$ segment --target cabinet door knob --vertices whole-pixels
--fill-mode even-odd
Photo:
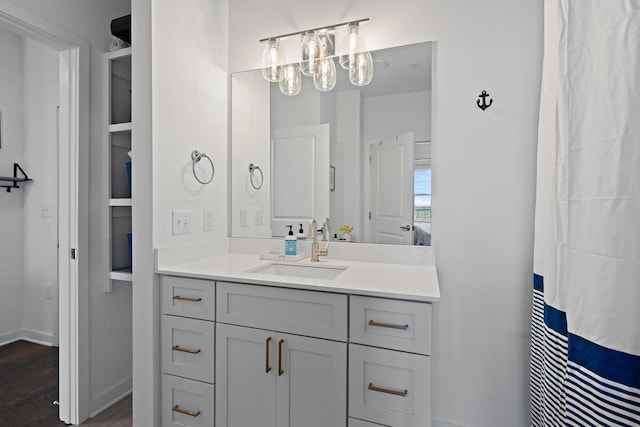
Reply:
[[[265,373],[269,373],[271,371],[271,367],[269,365],[269,351],[270,343],[272,339],[272,337],[268,337],[265,342],[265,352],[266,356],[265,363]]]
[[[284,342],[284,339],[280,339],[278,343],[278,376],[282,376],[284,372],[282,368],[282,346]]]
[[[172,411],[184,414],[192,417],[196,417],[200,415],[201,411],[198,410],[196,411],[195,412],[186,410],[179,407],[179,405],[175,405],[172,407]]]

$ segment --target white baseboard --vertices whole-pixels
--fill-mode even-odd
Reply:
[[[111,406],[132,392],[132,378],[129,378],[115,385],[109,389],[97,395],[91,399],[90,406],[90,417],[92,418]]]
[[[21,339],[30,342],[37,344],[48,346],[55,346],[58,344],[54,342],[53,335],[51,334],[43,333],[38,331],[28,330],[23,330]]]
[[[20,340],[31,342],[36,344],[43,345],[51,347],[57,345],[53,341],[53,335],[36,331],[26,330],[20,330],[8,334],[0,335],[0,347]]]
[[[22,339],[22,331],[16,331],[9,333],[0,335],[0,346],[3,346],[14,342]]]

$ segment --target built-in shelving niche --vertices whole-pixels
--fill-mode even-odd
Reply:
[[[105,53],[105,72],[106,76],[105,91],[108,100],[106,126],[107,151],[106,156],[108,160],[107,168],[109,219],[109,278],[105,288],[105,292],[112,292],[112,281],[127,282],[132,283],[131,244],[132,234],[131,212],[132,208],[131,177],[132,162],[129,154],[132,148],[131,97],[132,93],[131,74],[131,48]]]

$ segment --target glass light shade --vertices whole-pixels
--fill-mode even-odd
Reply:
[[[320,55],[320,48],[316,32],[307,32],[302,35],[301,42],[301,54],[300,69],[301,73],[307,76],[313,76],[314,71],[317,67],[317,62]]]
[[[346,32],[340,41],[339,50],[339,62],[342,68],[349,70],[350,63],[354,61],[354,56],[358,53],[367,52],[365,41],[360,32],[359,24],[355,23],[356,24],[349,24]]]
[[[349,79],[351,83],[356,86],[363,86],[367,85],[372,81],[374,69],[372,57],[369,51],[355,54],[353,59],[350,64],[349,69]]]
[[[270,39],[263,52],[262,63],[262,74],[265,79],[270,82],[278,82],[283,79],[282,66],[284,62],[284,56],[279,47],[277,39]]]
[[[299,94],[301,90],[302,86],[302,77],[299,64],[297,62],[292,64],[288,64],[283,66],[283,80],[279,82],[280,91],[285,95],[290,96],[294,96]]]
[[[313,77],[314,85],[317,90],[322,91],[330,91],[335,87],[337,75],[336,74],[336,67],[332,57],[326,57],[319,60],[317,69]]]

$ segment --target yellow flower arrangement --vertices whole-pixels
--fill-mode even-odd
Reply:
[[[342,225],[340,228],[341,231],[345,233],[350,233],[353,229],[353,227],[348,225]]]

